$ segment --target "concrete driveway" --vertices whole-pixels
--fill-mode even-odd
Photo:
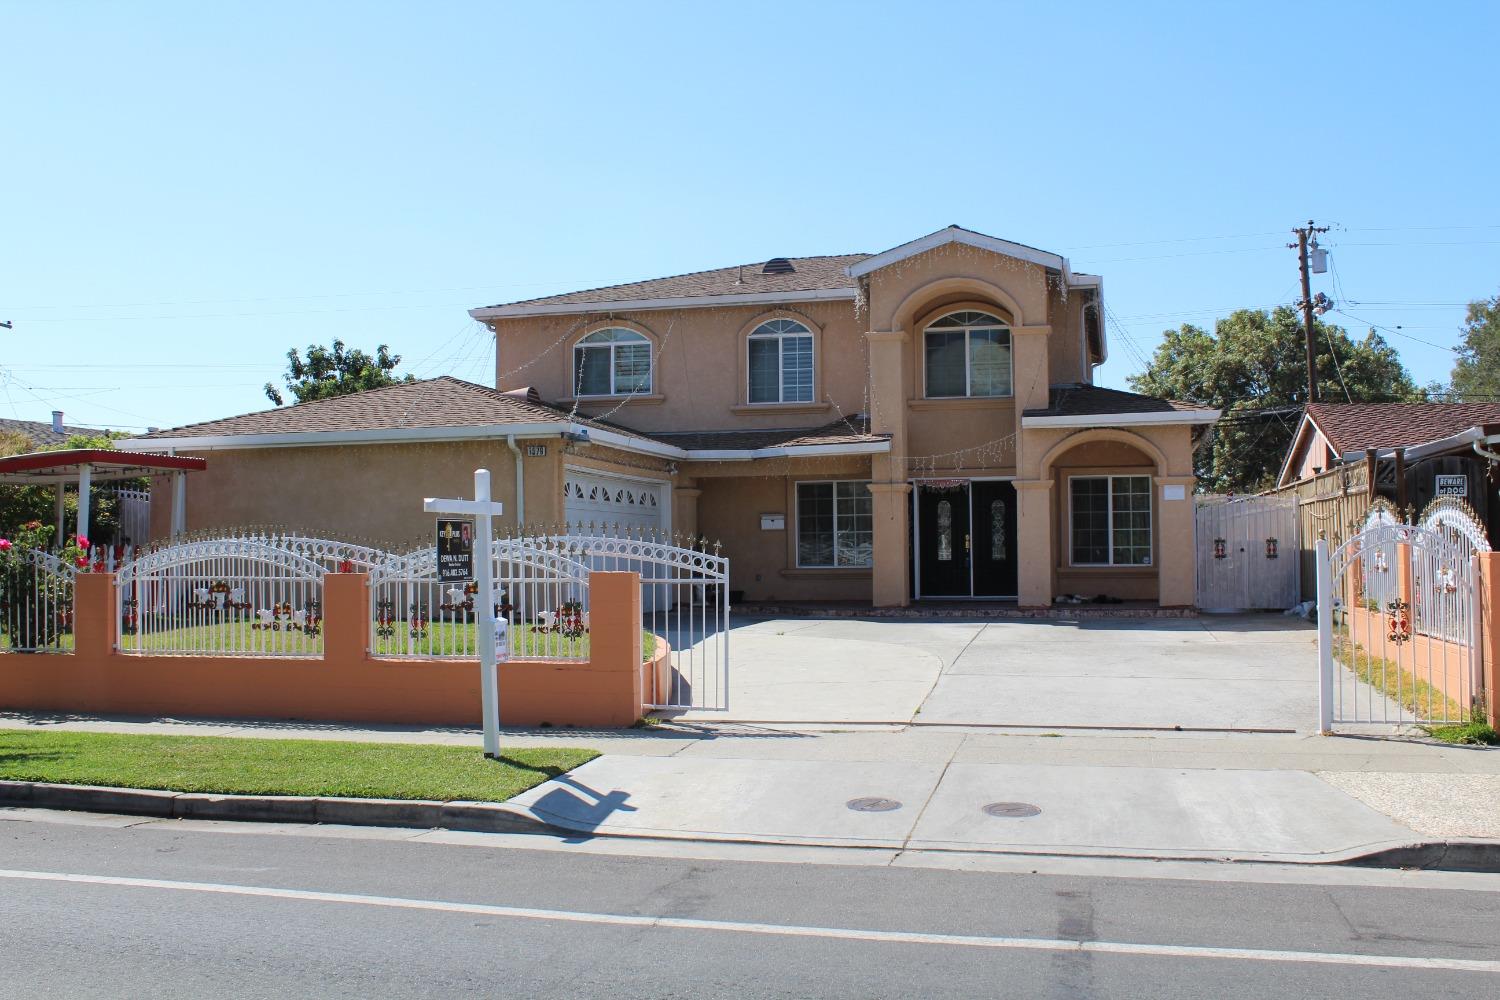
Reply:
[[[740,624],[732,630],[730,718],[741,721],[907,723],[1064,728],[1107,727],[1312,730],[1316,722],[1316,630],[1305,622],[1277,614],[1176,619],[1045,619],[978,622],[883,619],[774,620]],[[714,719],[713,713],[689,713],[687,718]]]

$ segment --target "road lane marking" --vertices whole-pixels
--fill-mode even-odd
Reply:
[[[135,888],[461,914],[540,921],[702,931],[899,944],[934,945],[1002,950],[1067,952],[1148,957],[1314,964],[1436,971],[1500,973],[1500,960],[1487,960],[1136,943],[1084,940],[959,935],[936,933],[775,924],[648,915],[613,914],[269,887],[84,874],[0,869],[0,879]]]

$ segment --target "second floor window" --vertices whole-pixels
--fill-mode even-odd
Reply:
[[[651,343],[644,335],[623,328],[611,328],[594,332],[581,339],[574,349],[574,390],[576,396],[603,396],[650,393],[652,373]]]
[[[977,311],[959,311],[943,316],[928,326],[924,335],[925,395],[929,398],[974,397],[1002,397],[1012,395],[1012,372],[1011,339],[1009,327],[995,316]]]
[[[814,379],[813,364],[813,337],[811,331],[800,323],[786,319],[775,319],[762,324],[751,333],[748,342],[748,402],[753,403],[813,402]]]

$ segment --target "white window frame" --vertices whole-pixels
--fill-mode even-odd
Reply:
[[[935,318],[924,326],[921,345],[923,392],[923,399],[999,399],[1014,398],[1015,380],[1014,355],[1014,337],[1012,327],[991,313],[971,307],[952,310]],[[971,390],[972,382],[972,334],[977,331],[1004,330],[1007,336],[1006,347],[1010,357],[1010,391],[1002,394],[986,395],[974,395]],[[931,395],[927,357],[926,340],[930,334],[948,334],[963,332],[965,345],[964,392],[960,395]],[[990,316],[994,323],[946,328],[933,329],[934,325],[946,318],[961,312],[972,312]]]
[[[745,354],[746,366],[745,398],[747,405],[811,404],[817,400],[817,344],[813,331],[800,321],[783,317],[778,317],[761,322],[746,338]],[[807,337],[810,342],[809,355],[812,367],[808,400],[789,400],[785,398],[784,367],[785,339]],[[752,378],[750,348],[754,340],[777,340],[777,371],[776,376],[777,398],[773,400],[752,400],[750,387]],[[794,324],[800,331],[761,332],[773,323],[780,321]]]
[[[1088,568],[1092,567],[1143,570],[1155,568],[1155,480],[1151,474],[1123,473],[1089,473],[1068,476],[1068,511],[1066,541],[1069,567]],[[1149,480],[1147,493],[1149,521],[1147,530],[1149,538],[1148,563],[1115,563],[1114,558],[1114,497],[1113,480],[1117,478],[1143,478]],[[1081,479],[1092,480],[1103,479],[1108,482],[1107,497],[1107,550],[1109,558],[1107,562],[1074,562],[1073,527],[1073,481]]]
[[[575,398],[609,398],[619,396],[650,395],[654,389],[655,361],[654,345],[650,338],[639,331],[627,327],[611,326],[593,330],[575,342],[573,349],[573,394]],[[620,392],[616,386],[616,348],[622,344],[629,346],[646,346],[648,355],[647,385],[645,389]],[[581,383],[581,351],[607,349],[609,354],[609,391],[605,393],[583,393]],[[597,334],[615,331],[628,334],[641,339],[624,341],[614,340],[598,343],[588,343],[589,339]]]
[[[849,570],[858,571],[873,570],[874,557],[873,548],[874,527],[873,512],[873,495],[872,500],[871,540],[872,544],[871,562],[867,565],[840,565],[838,561],[839,514],[838,507],[837,483],[864,483],[868,490],[873,480],[841,479],[839,480],[804,480],[794,481],[793,488],[794,525],[795,529],[793,540],[796,567],[800,569],[823,570]],[[800,533],[801,517],[800,490],[803,485],[829,485],[833,487],[833,562],[829,564],[803,564],[801,557]]]

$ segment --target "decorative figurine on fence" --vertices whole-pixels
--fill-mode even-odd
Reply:
[[[121,634],[132,635],[137,634],[139,628],[138,609],[137,601],[132,599],[121,600]]]
[[[383,638],[393,637],[395,631],[394,603],[388,600],[378,602],[376,609],[376,635]]]
[[[1276,559],[1279,557],[1278,548],[1278,539],[1275,537],[1268,537],[1265,542],[1265,554],[1267,559]]]
[[[225,581],[219,580],[213,582],[206,587],[197,587],[193,589],[194,598],[187,602],[190,609],[216,611],[240,611],[248,609],[250,605],[244,599],[244,587],[232,587]]]
[[[1227,557],[1227,543],[1225,538],[1215,538],[1213,541],[1213,557],[1216,559],[1223,559]]]
[[[1389,572],[1389,568],[1385,551],[1383,550],[1376,550],[1372,558],[1371,565],[1372,571],[1383,573]]]
[[[424,638],[427,634],[429,617],[425,610],[414,604],[409,608],[408,625],[409,634],[413,638]]]
[[[445,591],[445,600],[438,605],[443,612],[462,612],[467,615],[473,612],[474,604],[474,596],[478,591],[478,584],[471,581],[461,587],[453,586]]]
[[[289,602],[275,604],[269,609],[261,609],[256,612],[258,620],[251,625],[252,629],[259,630],[281,631],[284,625],[287,631],[301,631],[310,636],[318,635],[321,630],[321,604],[316,601],[308,601],[302,610],[294,610]]]
[[[581,601],[567,601],[554,613],[543,612],[539,616],[536,631],[545,633],[550,632],[571,639],[581,638],[589,629]]]
[[[1399,645],[1409,640],[1411,633],[1408,602],[1396,599],[1389,602],[1388,606],[1389,618],[1389,626],[1388,637],[1390,641]]]
[[[1443,566],[1438,569],[1434,589],[1437,594],[1452,594],[1457,592],[1458,587],[1454,570],[1451,566]]]

